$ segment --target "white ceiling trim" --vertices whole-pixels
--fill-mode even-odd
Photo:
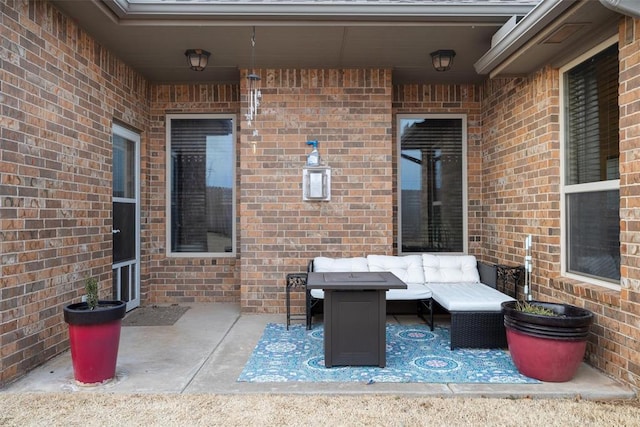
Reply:
[[[257,19],[288,18],[304,18],[316,20],[331,19],[364,20],[381,18],[431,22],[440,20],[470,22],[496,22],[496,18],[502,18],[514,15],[523,15],[528,13],[540,0],[501,1],[476,3],[464,2],[433,2],[429,3],[383,2],[305,2],[300,1],[283,3],[278,3],[263,1],[245,2],[170,2],[164,1],[144,2],[131,2],[127,0],[91,0],[106,6],[121,20],[136,19],[169,19],[222,20],[241,17]]]

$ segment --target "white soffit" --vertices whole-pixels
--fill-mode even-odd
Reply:
[[[604,7],[598,1],[584,1],[568,0],[564,1],[544,0],[511,29],[508,33],[473,65],[479,74],[488,74],[492,77],[501,76],[527,75],[547,63],[556,66],[579,52],[580,48],[599,42],[615,34],[620,15]]]

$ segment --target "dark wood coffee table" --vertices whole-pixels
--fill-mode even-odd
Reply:
[[[308,274],[307,285],[308,289],[324,289],[324,338],[325,366],[375,366],[384,367],[386,363],[386,293],[387,289],[406,289],[407,285],[390,272],[355,272],[351,273],[335,272],[312,272]]]

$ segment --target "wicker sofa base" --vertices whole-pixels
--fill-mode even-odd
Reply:
[[[460,348],[503,348],[507,346],[506,334],[504,324],[504,318],[502,312],[480,312],[469,311],[465,312],[460,311],[456,312],[451,312],[451,327],[450,331],[451,343],[451,349]]]

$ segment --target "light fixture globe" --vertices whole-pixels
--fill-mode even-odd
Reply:
[[[443,72],[450,69],[454,58],[456,54],[454,50],[438,50],[431,53],[432,63],[435,70],[439,72]]]
[[[210,52],[200,49],[189,49],[184,53],[187,58],[188,64],[191,69],[195,71],[203,71],[207,65]]]

